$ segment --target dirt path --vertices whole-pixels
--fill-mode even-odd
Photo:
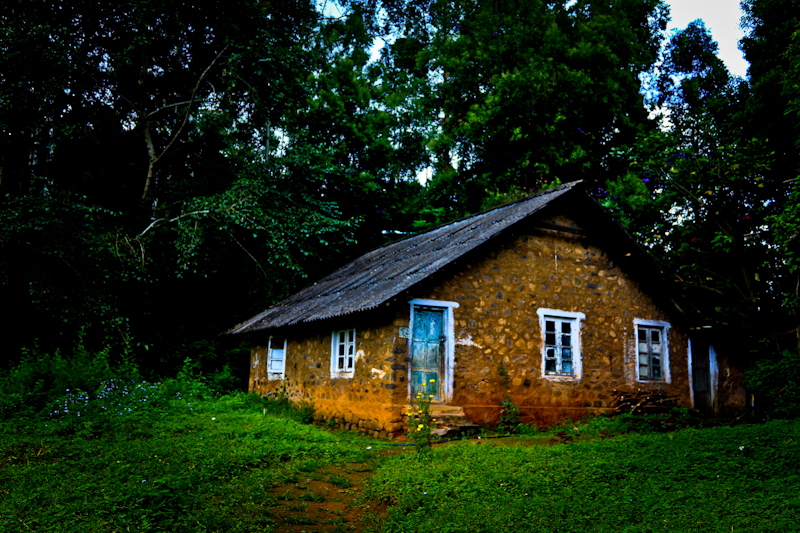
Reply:
[[[364,529],[363,518],[374,510],[367,504],[357,503],[365,482],[374,472],[376,467],[374,463],[357,463],[338,466],[329,466],[314,472],[298,474],[296,482],[277,487],[272,490],[279,505],[270,509],[271,514],[276,523],[274,531],[280,533],[342,532],[360,531]],[[388,453],[404,453],[400,449]]]
[[[273,494],[279,505],[270,509],[270,513],[276,524],[273,530],[277,533],[346,532],[361,531],[368,525],[363,522],[366,516],[377,514],[380,510],[358,502],[365,482],[375,472],[375,463],[357,463],[338,466],[329,466],[314,472],[298,474],[294,482],[273,488]],[[509,446],[551,446],[551,436],[543,437],[537,439],[519,438],[475,440],[473,445],[481,445],[488,442]],[[384,451],[385,455],[413,452],[413,449],[397,448]],[[448,444],[437,444],[436,446],[445,446]]]

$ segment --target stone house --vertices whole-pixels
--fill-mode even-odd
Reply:
[[[603,208],[585,193],[578,181],[462,219],[370,252],[291,297],[233,328],[230,333],[252,335],[250,390],[264,394],[283,390],[293,401],[313,403],[316,418],[376,435],[391,436],[404,431],[403,416],[416,392],[433,393],[439,412],[456,411],[477,424],[497,424],[506,394],[521,408],[523,419],[545,426],[566,418],[574,419],[608,409],[615,390],[659,389],[678,398],[680,405],[718,412],[744,409],[743,375],[723,350],[716,350],[707,330],[693,328],[671,294],[661,268]]]

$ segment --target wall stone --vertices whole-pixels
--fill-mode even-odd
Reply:
[[[455,356],[452,405],[462,406],[469,419],[482,424],[498,423],[506,388],[500,372],[501,363],[508,375],[508,392],[524,413],[524,421],[547,426],[564,419],[574,419],[610,408],[615,390],[660,389],[678,397],[682,406],[690,406],[690,383],[687,356],[688,334],[673,323],[669,333],[669,359],[671,382],[644,382],[636,380],[636,348],[634,318],[671,322],[669,318],[610,257],[589,238],[571,233],[530,227],[514,236],[495,240],[384,306],[382,313],[359,313],[332,321],[305,325],[288,333],[285,380],[266,380],[266,340],[251,351],[251,389],[263,394],[283,390],[292,401],[313,403],[318,420],[370,434],[396,435],[404,431],[403,417],[408,405],[409,358],[408,339],[400,337],[400,328],[409,328],[411,298],[457,302],[460,306],[454,310]],[[579,381],[555,381],[542,376],[542,334],[537,313],[539,308],[581,313],[582,376]],[[355,327],[357,358],[352,379],[330,378],[331,331]],[[735,374],[719,401],[735,399],[741,388]],[[546,222],[576,227],[574,220],[555,216]]]

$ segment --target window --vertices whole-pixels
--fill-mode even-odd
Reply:
[[[268,379],[283,379],[285,367],[285,358],[287,342],[285,338],[272,336],[269,341],[267,356],[267,367]]]
[[[351,374],[354,370],[355,348],[355,329],[349,329],[333,332],[332,341],[332,366],[331,370],[333,374]]]
[[[668,345],[667,337],[670,325],[665,322],[634,319],[637,350],[637,376],[640,381],[662,381],[669,382]]]
[[[540,327],[543,335],[542,352],[542,375],[549,379],[580,379],[582,369],[580,347],[580,321],[586,317],[583,313],[577,313],[546,309],[538,309],[537,313],[540,319]]]

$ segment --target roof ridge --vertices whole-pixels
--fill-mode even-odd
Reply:
[[[229,334],[282,326],[345,315],[373,308],[394,297],[476,248],[507,228],[547,206],[552,201],[582,183],[578,180],[540,191],[530,195],[436,227],[375,249],[359,257],[259,314],[232,328]]]

